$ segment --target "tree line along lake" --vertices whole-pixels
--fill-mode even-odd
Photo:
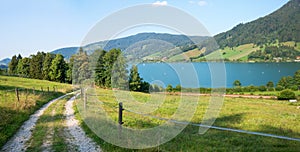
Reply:
[[[300,69],[300,63],[231,63],[209,62],[193,62],[191,63],[139,63],[138,67],[140,75],[146,82],[153,83],[163,85],[164,87],[170,84],[174,87],[179,84],[183,87],[188,88],[197,88],[201,87],[208,88],[215,88],[219,85],[212,85],[214,81],[223,81],[217,84],[223,84],[223,86],[229,88],[233,87],[233,82],[238,79],[242,84],[242,86],[247,86],[252,85],[257,86],[266,85],[270,81],[274,82],[276,85],[282,76],[293,76],[296,71]]]

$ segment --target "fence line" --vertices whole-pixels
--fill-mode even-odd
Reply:
[[[106,105],[112,108],[119,108],[118,112],[118,122],[120,126],[123,124],[124,124],[123,119],[123,112],[125,109],[125,111],[139,115],[150,117],[156,119],[167,121],[177,124],[179,124],[190,125],[199,127],[210,128],[218,130],[235,132],[262,136],[275,138],[287,140],[296,141],[300,142],[300,138],[295,138],[277,135],[264,133],[251,131],[236,129],[221,127],[215,126],[211,126],[200,124],[183,121],[180,121],[172,119],[164,118],[160,117],[133,111],[125,108],[123,107],[123,103],[122,102],[118,102],[118,107],[112,105],[105,102],[99,101],[101,104]],[[90,96],[99,96],[85,93],[85,97]],[[85,103],[87,102],[87,98],[85,98]]]

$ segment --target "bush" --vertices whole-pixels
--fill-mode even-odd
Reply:
[[[259,85],[258,90],[262,92],[267,91],[267,87],[263,85],[261,86],[260,87]]]
[[[287,89],[282,91],[277,95],[277,99],[280,100],[284,100],[295,99],[296,97],[295,93],[291,90],[289,89]]]

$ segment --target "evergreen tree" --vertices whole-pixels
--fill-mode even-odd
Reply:
[[[19,54],[18,53],[17,59],[18,61],[22,59],[22,56]]]
[[[106,71],[104,70],[106,70],[104,57],[106,53],[106,51],[102,50],[101,50],[96,64],[95,73],[95,79],[96,85],[101,86],[99,87],[104,87],[105,83],[105,78],[106,80],[105,73]]]
[[[35,55],[31,55],[30,72],[30,77],[36,79],[43,79],[43,65],[44,59],[46,55],[44,52],[39,52]]]
[[[45,80],[51,80],[50,77],[49,72],[50,74],[50,68],[52,64],[52,60],[56,57],[55,56],[54,54],[47,53],[43,62],[43,68],[42,73],[44,81]]]
[[[111,84],[113,66],[117,60],[119,55],[121,54],[121,50],[119,49],[113,49],[111,50],[104,55],[104,59],[105,63],[104,65],[106,68],[104,75],[105,75],[105,87],[110,88],[112,87],[112,82]]]
[[[18,62],[17,57],[15,54],[12,58],[12,59],[9,64],[8,68],[8,72],[10,75],[14,75],[17,74],[17,68]]]
[[[142,83],[142,79],[139,75],[137,66],[135,65],[133,65],[130,71],[129,82],[129,89],[132,91],[141,91]]]
[[[71,56],[69,63],[67,63],[66,79],[67,84],[68,83],[72,83],[73,77],[72,75],[73,73],[72,74],[74,62],[75,59],[73,58],[76,56],[72,55],[74,56]]]
[[[128,75],[127,64],[125,59],[123,55],[122,55],[120,50],[118,51],[120,51],[119,55],[113,65],[111,79],[112,83],[112,87],[124,90],[128,88]]]
[[[295,72],[294,76],[295,86],[296,84],[299,88],[300,84],[300,70],[299,70]]]
[[[18,71],[19,76],[25,77],[29,77],[30,75],[30,64],[31,60],[30,62],[31,59],[26,57],[18,61],[17,71]]]
[[[150,84],[148,82],[144,81],[142,81],[141,86],[140,92],[141,91],[142,92],[149,93],[150,89],[149,91],[150,87]]]
[[[53,59],[49,74],[50,75],[50,79],[57,82],[65,82],[66,76],[66,64],[64,60],[64,57],[62,55],[58,54],[57,54],[55,58]]]
[[[72,79],[73,83],[78,84],[82,83],[84,80],[89,79],[91,75],[91,71],[89,69],[89,59],[87,53],[82,50],[82,47],[76,55],[74,55],[74,59],[72,71]]]
[[[292,88],[293,85],[294,87],[294,82],[295,82],[293,77],[289,76],[285,77],[283,77],[278,81],[277,86],[278,87],[283,87],[285,89]]]
[[[271,81],[269,81],[266,85],[269,91],[272,90],[273,92],[274,88],[274,83]]]

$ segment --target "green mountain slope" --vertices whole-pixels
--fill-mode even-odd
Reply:
[[[239,46],[240,45],[253,43],[259,45],[270,43],[274,43],[277,39],[280,42],[293,41],[300,42],[300,0],[291,0],[282,7],[276,11],[264,17],[262,17],[254,21],[244,24],[240,24],[235,27],[227,32],[221,33],[215,36],[214,37],[221,48],[225,48],[226,46],[231,47]]]
[[[160,33],[140,33],[138,34],[122,38],[111,40],[102,41],[90,44],[83,46],[83,50],[88,52],[88,54],[92,54],[95,50],[99,49],[110,50],[114,48],[118,48],[122,50],[126,54],[135,54],[135,58],[142,58],[146,56],[160,52],[171,50],[177,47],[189,45],[196,43],[199,43],[208,38],[209,37],[195,36],[191,36],[179,35]],[[69,48],[63,48],[56,50],[52,51],[52,53],[57,54],[62,54],[65,58],[69,58],[80,49],[77,47],[71,47]]]

